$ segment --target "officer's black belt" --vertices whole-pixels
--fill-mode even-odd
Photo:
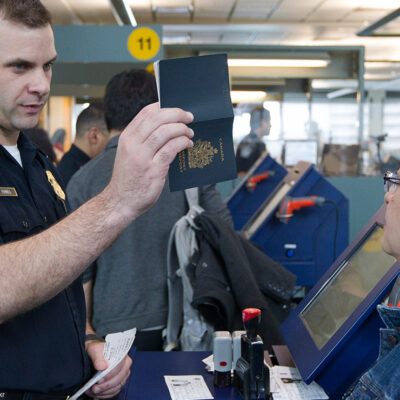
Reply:
[[[53,393],[45,393],[33,392],[17,390],[0,390],[0,400],[68,400],[69,396],[65,394]],[[84,395],[81,399],[89,398]]]

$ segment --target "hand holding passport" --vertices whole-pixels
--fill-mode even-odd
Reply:
[[[171,165],[169,172],[169,183],[171,192],[236,178],[236,168],[232,136],[233,118],[233,111],[230,96],[229,79],[226,54],[211,55],[162,60],[155,63],[155,69],[160,107],[178,107],[193,113],[194,121],[188,126],[194,130],[193,148],[181,151]]]

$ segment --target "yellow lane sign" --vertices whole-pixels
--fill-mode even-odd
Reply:
[[[134,58],[141,60],[148,60],[153,58],[158,52],[160,48],[160,40],[158,35],[153,29],[146,27],[141,27],[134,30],[130,35],[127,42],[127,46],[129,51]]]

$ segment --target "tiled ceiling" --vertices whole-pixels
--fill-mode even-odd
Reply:
[[[366,49],[366,60],[387,62],[387,68],[380,69],[384,78],[393,76],[393,66],[400,66],[400,38],[386,38],[359,37],[355,33],[400,7],[400,0],[219,0],[127,0],[133,12],[138,24],[162,24],[164,43],[222,44],[293,45],[364,45]],[[54,24],[116,24],[110,0],[42,0],[52,13]],[[389,27],[391,32],[400,32],[400,19],[391,22]]]

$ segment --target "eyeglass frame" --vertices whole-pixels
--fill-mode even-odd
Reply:
[[[384,180],[384,187],[385,193],[386,193],[390,192],[392,187],[395,189],[391,192],[393,193],[400,184],[400,176],[393,173],[394,172],[388,171],[387,171],[384,176],[383,178]]]

